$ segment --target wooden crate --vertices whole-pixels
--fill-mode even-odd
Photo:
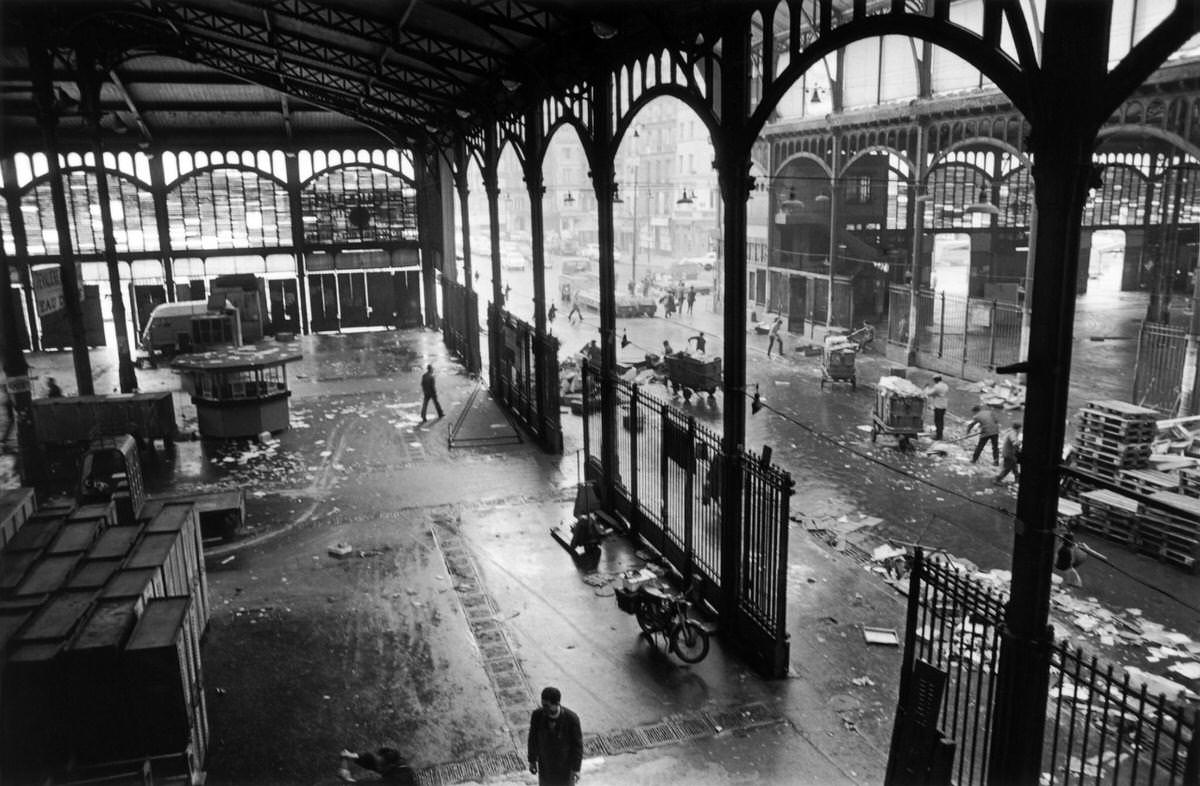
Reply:
[[[0,549],[3,549],[25,522],[34,514],[36,507],[36,497],[33,489],[28,487],[22,487],[0,494]]]
[[[201,767],[208,749],[207,707],[203,699],[203,681],[197,656],[199,631],[189,624],[191,599],[187,597],[168,597],[151,600],[125,646],[124,668],[125,680],[138,725],[137,732],[145,756],[178,754],[191,748]]]
[[[65,516],[46,516],[42,514],[36,514],[27,520],[5,547],[5,553],[24,551],[41,551],[49,545],[57,536],[60,529],[65,522]]]
[[[116,507],[112,501],[90,503],[76,507],[68,516],[68,521],[91,520],[98,519],[105,522],[104,527],[114,526],[118,523]]]
[[[90,558],[103,559],[124,558],[131,553],[141,534],[141,527],[135,526],[115,526],[107,529],[99,536],[96,542],[86,555]]]
[[[48,595],[57,592],[67,581],[69,577],[82,558],[82,553],[76,553],[48,556],[44,555],[31,566],[13,593],[16,597]]]
[[[67,589],[87,589],[99,591],[106,585],[114,574],[121,568],[125,558],[107,559],[85,558],[80,563],[76,570],[63,587]]]
[[[184,557],[187,561],[193,584],[192,592],[196,605],[201,630],[208,628],[211,609],[209,605],[209,580],[204,568],[204,544],[203,535],[200,531],[200,508],[191,500],[178,500],[178,502],[164,502],[156,514],[144,528],[147,534],[179,533],[185,546]]]
[[[1142,526],[1143,540],[1148,547],[1161,558],[1174,563],[1194,572],[1200,570],[1200,501],[1174,492],[1162,491],[1148,495],[1149,504],[1144,507]]]
[[[45,553],[49,555],[76,553],[82,553],[88,551],[97,539],[102,530],[106,526],[103,520],[97,519],[72,520],[68,519],[60,530],[58,535],[52,544],[46,548]]]
[[[93,607],[91,613],[63,655],[63,673],[72,701],[72,710],[64,725],[70,725],[75,763],[84,765],[128,758],[137,755],[136,731],[132,722],[133,708],[128,705],[122,670],[123,649],[136,624],[142,609],[135,598],[99,600]]]

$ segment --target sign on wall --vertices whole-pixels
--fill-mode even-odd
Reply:
[[[63,309],[65,305],[60,269],[56,266],[31,270],[31,280],[35,296],[37,312],[39,316],[45,316]]]

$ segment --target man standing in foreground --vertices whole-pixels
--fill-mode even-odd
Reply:
[[[445,417],[437,397],[436,386],[432,364],[429,364],[426,371],[421,378],[421,385],[424,397],[421,412],[422,423],[426,421],[426,416],[428,404],[432,399],[439,418]]]
[[[528,738],[528,759],[530,772],[538,775],[539,786],[571,786],[578,782],[582,760],[582,737],[579,716],[561,705],[561,692],[555,687],[546,687],[541,694],[541,707],[532,712]]]
[[[938,375],[933,377],[933,384],[925,388],[924,392],[928,397],[934,414],[935,440],[940,442],[943,438],[946,411],[948,404],[948,397],[949,389],[947,384],[943,382],[942,377]]]

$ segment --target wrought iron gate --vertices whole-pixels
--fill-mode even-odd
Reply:
[[[444,278],[442,282],[443,298],[443,341],[451,352],[459,356],[469,374],[479,374],[482,370],[479,341],[478,304],[477,293],[462,284]]]
[[[688,415],[626,380],[608,378],[619,404],[617,439],[617,476],[601,482],[613,490],[611,505],[628,520],[637,535],[658,550],[681,575],[699,577],[701,594],[714,608],[723,609],[723,593],[732,592],[731,616],[721,619],[724,634],[762,674],[775,679],[787,675],[789,648],[786,626],[786,582],[789,508],[794,484],[789,474],[748,452],[725,455],[718,435]],[[601,377],[593,368],[583,384],[584,449],[590,473],[599,475],[600,387],[590,381]],[[724,491],[731,482],[738,491],[741,527],[736,534],[725,531]],[[735,559],[725,559],[730,544],[736,549]]]
[[[553,336],[546,336],[539,341],[535,328],[493,304],[488,304],[490,384],[493,398],[516,417],[544,450],[554,453],[562,453],[562,430],[560,416],[558,342]]]
[[[898,702],[886,782],[890,786],[918,783],[986,784],[996,672],[999,655],[999,633],[1007,597],[976,582],[943,560],[928,557],[918,548],[913,558],[909,580],[907,627]],[[1129,676],[1062,640],[1051,644],[1049,691],[1042,760],[1042,784],[1179,784],[1193,786],[1200,777],[1200,739],[1197,735],[1197,711],[1132,685]],[[942,768],[936,755],[926,760],[926,771],[914,771],[914,763],[904,757],[917,729],[932,727],[947,756]],[[937,675],[939,697],[932,711],[924,699],[931,693],[929,674]]]
[[[1143,322],[1140,327],[1131,402],[1172,415],[1176,414],[1182,387],[1182,374],[1186,358],[1187,333],[1183,328],[1164,324]]]

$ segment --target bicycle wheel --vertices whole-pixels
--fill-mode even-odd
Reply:
[[[652,634],[662,629],[659,623],[658,615],[655,602],[647,598],[640,598],[635,607],[635,616],[642,631],[648,634]]]
[[[710,646],[709,633],[697,622],[690,619],[675,626],[671,635],[671,646],[680,659],[688,663],[697,663],[703,660],[708,653]]]

